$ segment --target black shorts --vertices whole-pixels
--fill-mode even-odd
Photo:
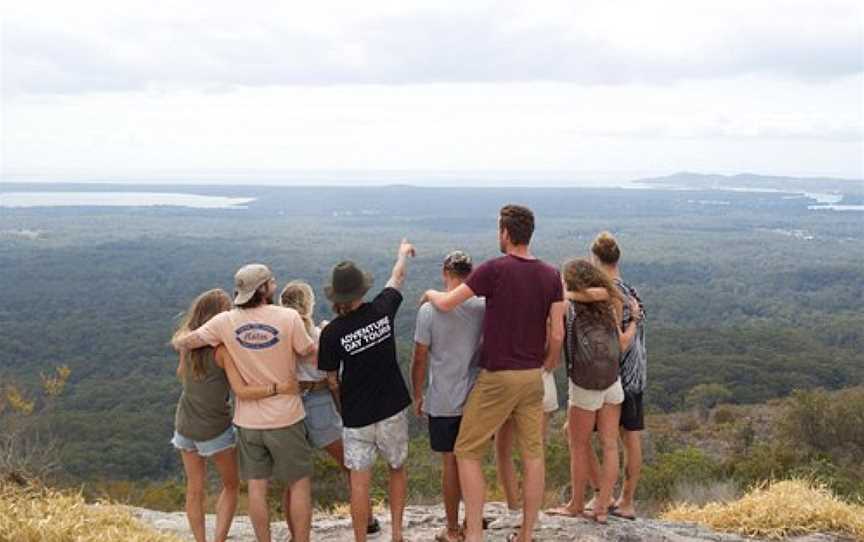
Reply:
[[[621,411],[620,426],[629,431],[644,431],[643,393],[633,393],[625,392],[625,399],[621,406]]]
[[[461,422],[463,416],[447,417],[437,417],[429,416],[428,422],[431,450],[438,452],[453,452],[458,435]]]

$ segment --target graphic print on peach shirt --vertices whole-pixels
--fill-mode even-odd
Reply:
[[[223,344],[233,359],[240,374],[248,384],[257,386],[283,382],[297,378],[297,352],[306,350],[313,342],[306,331],[299,315],[295,310],[273,305],[265,305],[249,309],[235,309],[219,314],[196,331],[200,337],[212,346]],[[305,418],[305,414],[300,396],[283,394],[256,400],[244,400],[237,398],[233,422],[238,426],[253,429],[273,429],[290,426]]]

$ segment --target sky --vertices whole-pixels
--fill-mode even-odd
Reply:
[[[515,177],[544,178],[632,178],[683,171],[864,178],[864,4],[858,0],[709,0],[377,1],[317,2],[188,0],[181,1],[31,1],[4,3],[2,15],[2,100],[0,173],[5,180],[214,180],[234,182],[344,178],[366,183],[377,178]]]

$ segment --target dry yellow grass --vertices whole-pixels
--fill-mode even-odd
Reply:
[[[864,506],[843,502],[822,486],[803,480],[779,481],[753,490],[739,500],[727,503],[713,503],[700,507],[684,504],[676,505],[663,514],[662,518],[669,521],[698,523],[719,531],[732,532],[747,536],[775,539],[811,533],[832,533],[854,537],[858,540],[864,540]]]
[[[79,494],[56,491],[44,488],[24,488],[0,482],[0,542],[102,542],[113,541],[136,542],[180,542],[178,538],[151,530],[131,516],[122,506],[108,505],[88,506]]]

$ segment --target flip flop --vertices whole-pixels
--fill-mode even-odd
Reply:
[[[626,514],[619,512],[617,508],[613,508],[615,509],[610,509],[609,514],[615,517],[632,521],[637,520],[635,515]]]
[[[565,506],[562,506],[544,511],[545,514],[552,516],[557,516],[577,518],[581,516],[579,513],[575,513]]]
[[[505,538],[506,542],[518,542],[519,540],[519,531],[513,531]],[[533,538],[532,537],[531,542],[533,542]]]

